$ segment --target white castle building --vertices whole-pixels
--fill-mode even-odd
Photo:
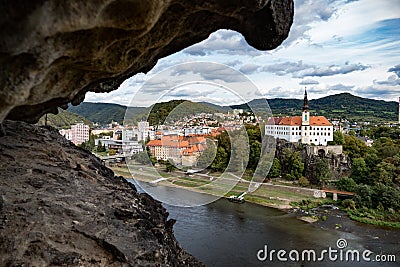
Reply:
[[[269,119],[267,124],[265,127],[265,134],[281,139],[284,139],[290,142],[297,142],[301,141],[302,144],[327,145],[328,141],[333,141],[333,125],[323,116],[310,116],[308,101],[307,96],[307,91],[305,91],[303,108],[302,112],[302,116],[282,117],[274,117]]]

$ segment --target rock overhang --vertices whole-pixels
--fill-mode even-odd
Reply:
[[[35,122],[45,113],[57,113],[57,107],[67,108],[68,103],[76,105],[82,102],[87,92],[109,92],[118,88],[124,80],[140,72],[148,72],[160,59],[205,39],[213,32],[221,28],[234,30],[241,33],[249,44],[258,50],[269,50],[278,47],[288,35],[293,19],[293,0],[237,0],[233,1],[219,0],[212,1],[160,0],[120,0],[56,1],[34,0],[30,1],[19,0],[2,3],[0,22],[0,60],[2,67],[2,73],[0,77],[0,122],[7,119]]]

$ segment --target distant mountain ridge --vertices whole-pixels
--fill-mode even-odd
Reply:
[[[105,124],[111,123],[111,121],[116,121],[122,123],[124,118],[125,112],[127,107],[122,105],[117,104],[105,103],[100,103],[84,102],[77,106],[69,106],[68,110],[86,118],[94,123]]]
[[[339,93],[341,94],[332,95],[309,101],[310,110],[311,114],[316,114],[325,116],[329,118],[336,118],[340,117],[349,119],[350,120],[359,120],[375,122],[380,120],[387,121],[398,121],[398,103],[394,101],[389,101],[377,100],[359,97],[348,93]],[[266,99],[271,109],[273,114],[278,116],[282,115],[299,115],[302,109],[303,103],[303,99],[291,99],[276,98],[272,99]],[[255,110],[260,112],[265,106],[265,99],[256,99],[249,102],[249,103]],[[246,104],[230,106],[233,108],[239,108],[248,109],[248,105]]]
[[[222,107],[214,104],[203,102],[193,102],[186,100],[172,100],[167,102],[157,103],[148,107],[129,107],[130,122],[136,122],[148,118],[150,124],[154,125],[164,121],[168,117],[172,119],[177,117],[178,115],[183,116],[193,115],[204,112],[209,113],[221,112],[225,111],[228,107]],[[86,118],[93,122],[97,122],[101,124],[107,124],[113,121],[115,121],[121,124],[123,123],[127,107],[122,105],[117,104],[101,103],[84,102],[77,106],[70,106],[68,110]],[[175,111],[170,114],[173,109]]]
[[[359,120],[375,122],[380,122],[397,121],[398,117],[398,103],[393,101],[376,100],[355,96],[349,93],[342,93],[308,101],[309,102],[311,114],[316,114],[325,116],[328,118],[338,118],[340,117],[355,121]],[[185,100],[173,100],[168,102],[158,103],[149,107],[130,107],[130,113],[134,115],[132,120],[146,119],[148,113],[152,109],[152,113],[149,118],[150,122],[154,123],[166,117],[168,112],[184,102],[188,102],[189,106],[184,104],[180,111],[184,116],[203,112],[209,113],[218,112],[226,112],[233,108],[238,108],[248,110],[248,104],[235,105],[229,106],[220,106],[215,104],[204,102],[193,102]],[[122,105],[105,103],[98,103],[84,102],[77,106],[71,106],[68,110],[78,114],[94,122],[105,124],[109,123],[113,120],[122,123],[124,118],[127,107]],[[266,99],[274,115],[279,116],[283,116],[300,115],[303,103],[303,99],[293,99],[275,98],[273,99]],[[249,102],[256,112],[265,113],[265,99],[256,99]],[[164,115],[156,115],[161,113]]]

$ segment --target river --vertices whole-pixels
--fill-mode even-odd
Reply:
[[[374,253],[397,254],[397,263],[368,263],[362,260],[360,262],[352,261],[351,266],[400,266],[400,250],[399,231],[393,231],[393,243],[390,237],[391,231],[381,230],[387,236],[384,240],[372,236],[368,238],[362,235],[331,229],[323,229],[317,225],[306,223],[297,219],[292,214],[250,203],[239,204],[230,202],[224,198],[207,205],[187,208],[162,204],[170,214],[170,218],[175,219],[174,232],[177,239],[183,248],[208,266],[348,266],[350,262],[340,261],[339,252],[349,250],[357,250],[361,253],[367,249],[372,250]],[[328,253],[324,254],[324,262],[301,261],[301,251],[311,249],[315,250],[318,259],[322,250],[330,248],[337,250],[338,259],[334,262],[329,259]],[[288,262],[279,262],[275,252],[272,263],[267,259],[261,262],[257,257],[257,252],[264,250],[258,255],[262,258],[265,254],[265,246],[267,246],[267,251],[284,249],[288,252],[282,258],[288,258]],[[182,189],[161,186],[157,186],[163,192],[172,195],[177,192],[182,193]],[[300,252],[300,261],[291,261],[288,254],[292,249]],[[343,249],[339,250],[336,243],[338,239],[345,239],[348,246]],[[351,222],[356,227],[361,227],[361,231],[370,229],[374,232],[376,228]],[[204,195],[184,190],[191,197],[204,197]],[[368,257],[374,260],[375,254]],[[296,254],[292,254],[294,258]]]

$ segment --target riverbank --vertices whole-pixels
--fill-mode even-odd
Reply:
[[[337,204],[330,199],[316,198],[304,193],[305,188],[299,188],[287,186],[267,184],[266,183],[261,185],[255,192],[249,193],[245,196],[245,201],[293,214],[296,218],[305,222],[315,224],[324,228],[329,226],[330,228],[347,232],[352,230],[348,227],[343,228],[343,223],[336,218],[345,218],[350,221],[354,220],[363,225],[367,224],[375,226],[377,228],[391,225],[385,224],[381,225],[368,222],[355,220],[345,211],[338,211],[334,213],[330,213],[325,207],[330,204]],[[199,193],[217,196],[222,195],[210,190],[205,187],[198,188],[199,186],[207,184],[209,180],[201,179],[195,177],[179,176],[179,173],[163,173],[162,171],[161,175],[165,180],[158,182],[159,185],[184,189]],[[239,195],[247,190],[249,183],[248,181],[241,179],[238,184],[223,197],[227,198],[232,195]],[[141,168],[140,173],[136,173],[134,179],[144,182],[149,182],[154,181],[154,175]],[[315,208],[319,211],[317,215],[301,209],[301,201],[309,202],[313,202],[317,204]],[[132,174],[126,166],[122,167],[111,167],[116,174],[128,178],[132,178]],[[332,222],[336,222],[333,224],[328,224]],[[346,230],[348,228],[351,230]]]
[[[324,230],[351,238],[355,236],[361,238],[365,247],[371,250],[376,249],[377,245],[393,243],[393,238],[400,241],[400,229],[389,228],[385,227],[379,227],[358,222],[353,220],[348,216],[347,212],[339,209],[333,204],[333,200],[312,198],[299,194],[284,192],[280,191],[277,187],[270,187],[268,191],[261,187],[255,191],[257,192],[246,195],[246,201],[261,206],[272,208],[286,213],[288,219],[291,217],[310,225],[317,231]],[[157,185],[175,188],[179,188],[203,194],[212,194],[212,192],[205,192],[205,190],[200,190],[194,187],[181,186],[182,183],[173,183],[173,175],[162,173],[162,177],[169,179],[161,181]],[[240,194],[246,187],[242,182],[233,188],[225,197],[226,198],[233,194]],[[149,182],[155,179],[146,175],[146,171],[142,170],[139,176],[135,174],[135,180],[139,180],[145,182]],[[132,178],[131,174],[127,168],[113,168],[115,173],[122,176]],[[320,204],[308,211],[301,208],[301,201],[306,202],[312,202]],[[241,210],[244,204],[234,204],[237,209]],[[187,180],[193,182],[196,178],[191,177]],[[257,191],[262,190],[261,194]],[[268,192],[269,195],[264,195]]]
[[[290,190],[282,190],[283,186],[279,185],[265,184],[261,184],[259,188],[254,192],[246,194],[245,199],[246,201],[260,205],[273,208],[287,212],[295,207],[290,203],[299,202],[304,199],[308,200],[315,199],[310,195],[313,193],[302,193],[301,188],[294,188]],[[175,187],[184,189],[199,193],[210,194],[208,195],[219,196],[221,192],[215,192],[208,189],[205,185],[211,181],[207,179],[183,176],[179,176],[178,174],[161,173],[161,177],[165,178],[165,180],[160,180],[157,184],[169,187]],[[155,180],[153,174],[143,169],[138,173],[131,173],[127,167],[116,167],[110,167],[116,174],[129,179],[133,179],[144,182],[150,182]],[[232,195],[239,195],[248,190],[249,182],[242,179],[223,197],[227,198]],[[325,202],[322,198],[321,203]]]

